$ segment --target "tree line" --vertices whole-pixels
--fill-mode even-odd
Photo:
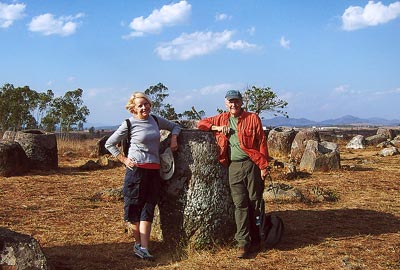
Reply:
[[[40,129],[51,132],[58,130],[62,132],[68,132],[72,130],[83,130],[83,125],[86,121],[86,118],[90,113],[89,109],[83,103],[82,96],[83,90],[79,88],[75,90],[67,91],[62,97],[55,97],[52,89],[42,93],[37,92],[28,86],[20,87],[15,87],[11,84],[5,84],[0,90],[0,130],[11,130]],[[283,115],[287,117],[287,113],[283,110],[288,104],[286,101],[279,99],[277,95],[272,91],[270,87],[262,88],[254,86],[247,88],[243,93],[243,105],[245,110],[254,112],[260,114],[265,111],[271,112],[275,115]],[[152,101],[152,112],[170,120],[184,119],[189,120],[198,120],[205,116],[204,110],[197,110],[192,106],[190,110],[187,110],[181,113],[177,113],[172,105],[164,101],[169,95],[167,87],[161,83],[151,86],[144,91]],[[223,110],[217,108],[216,112],[223,112]]]
[[[254,112],[259,115],[264,112],[272,113],[274,116],[281,115],[288,117],[288,113],[283,110],[288,104],[288,102],[278,98],[277,94],[269,87],[262,87],[252,86],[243,91],[243,104],[244,110]],[[205,114],[204,110],[197,111],[192,105],[191,110],[187,110],[181,113],[176,113],[174,107],[168,103],[164,103],[165,98],[169,97],[168,88],[161,83],[150,87],[144,91],[152,101],[152,112],[170,120],[179,119],[196,120],[200,120]],[[217,108],[216,111],[221,113],[225,110]]]
[[[29,88],[29,86],[15,87],[11,84],[5,84],[0,90],[0,130],[11,130],[15,131],[27,129],[42,129],[48,131],[55,131],[57,127],[61,132],[68,132],[75,129],[83,129],[83,125],[86,121],[86,117],[90,112],[87,106],[83,105],[82,95],[84,90],[78,89],[66,92],[62,97],[54,97],[53,90],[48,90],[42,94]]]

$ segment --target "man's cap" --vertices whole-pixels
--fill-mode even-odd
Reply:
[[[226,99],[229,100],[234,99],[238,99],[242,100],[242,96],[240,92],[237,90],[228,90],[225,96]]]
[[[175,166],[174,163],[174,157],[172,151],[170,147],[169,147],[165,149],[164,153],[160,154],[160,175],[162,179],[167,180],[171,179],[174,173]]]

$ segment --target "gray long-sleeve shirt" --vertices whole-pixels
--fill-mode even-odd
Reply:
[[[169,130],[174,135],[179,135],[181,129],[179,125],[157,115],[158,125],[152,116],[142,120],[132,116],[128,119],[131,123],[131,136],[130,147],[128,153],[128,157],[140,164],[143,163],[160,163],[159,155],[160,137],[159,129]],[[106,149],[115,157],[122,152],[116,145],[128,135],[128,128],[125,120],[119,127],[108,139],[105,144]]]

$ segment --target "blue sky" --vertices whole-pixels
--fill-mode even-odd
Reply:
[[[84,1],[30,0],[24,1],[0,0],[0,84],[11,83],[16,87],[28,85],[39,93],[51,88],[57,97],[77,88],[84,89],[83,99],[91,113],[87,120],[88,124],[120,124],[128,115],[124,106],[132,91],[142,91],[160,82],[168,87],[170,96],[165,100],[174,106],[178,113],[193,107],[214,116],[217,108],[224,108],[224,95],[227,89],[245,90],[247,86],[269,87],[282,99],[289,103],[286,109],[290,118],[306,118],[317,121],[341,117],[350,114],[362,118],[377,117],[399,120],[400,84],[400,1],[302,0],[233,0],[229,1],[205,0],[168,1],[158,0],[134,1],[108,1],[100,0]],[[264,113],[261,117],[272,118],[272,114]]]

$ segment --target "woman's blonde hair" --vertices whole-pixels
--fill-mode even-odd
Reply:
[[[149,97],[145,94],[142,92],[134,92],[129,99],[125,107],[130,113],[132,113],[136,114],[135,107],[135,99],[140,98],[144,98],[150,105],[151,107],[151,101]]]

